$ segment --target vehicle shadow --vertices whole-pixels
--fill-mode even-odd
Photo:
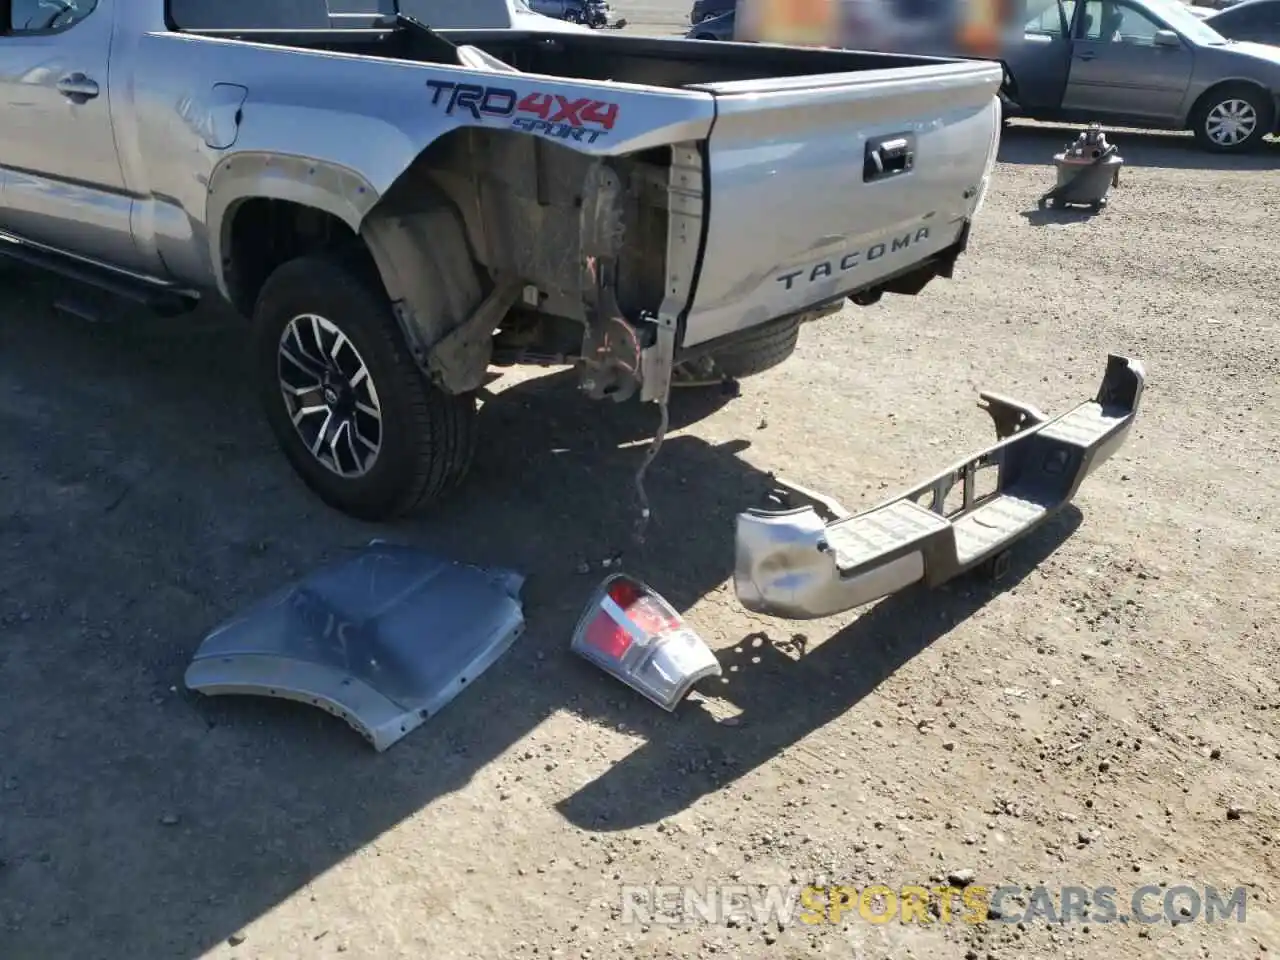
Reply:
[[[579,576],[578,567],[627,548],[635,514],[633,478],[657,415],[654,407],[592,405],[574,395],[572,376],[551,374],[501,392],[481,410],[489,435],[466,492],[410,524],[361,524],[322,507],[292,476],[262,423],[245,372],[241,328],[216,315],[165,321],[143,316],[119,326],[85,324],[50,309],[57,284],[6,271],[7,309],[0,319],[0,727],[0,932],[6,957],[198,957],[400,823],[461,787],[550,716],[569,707],[602,714],[631,695],[569,654],[568,639],[601,569]],[[525,573],[526,635],[465,694],[390,752],[378,756],[339,721],[314,708],[255,698],[199,698],[183,691],[182,674],[203,634],[253,601],[378,536]],[[672,408],[674,431],[647,479],[654,513],[645,550],[628,553],[627,564],[683,608],[724,582],[731,562],[732,514],[764,493],[769,478],[735,455],[741,445],[715,446],[678,431],[729,399],[713,390],[682,394]]]
[[[1108,141],[1115,144],[1127,167],[1156,167],[1195,170],[1273,170],[1280,166],[1280,140],[1273,138],[1264,141],[1256,151],[1244,154],[1215,154],[1199,149],[1190,133],[1116,129],[1104,125]],[[1073,141],[1086,126],[1020,122],[1014,119],[1002,135],[999,157],[1000,162],[1023,165],[1052,165],[1054,156],[1068,143]]]
[[[1083,519],[1077,507],[1070,505],[1014,550],[1008,573],[997,583],[973,573],[933,591],[915,587],[878,603],[847,627],[800,657],[792,656],[797,643],[807,647],[804,625],[780,623],[778,629],[749,637],[719,655],[724,675],[703,685],[716,697],[728,700],[741,711],[732,724],[723,723],[698,702],[686,701],[674,716],[651,726],[647,743],[558,806],[567,819],[583,829],[622,830],[656,822],[684,810],[704,796],[731,784],[854,707],[901,667],[1004,590],[1012,589],[1073,533]]]
[[[1068,224],[1083,223],[1103,215],[1084,208],[1066,207],[1068,208],[1034,207],[1021,213],[1031,226],[1044,226],[1054,224]]]
[[[203,954],[402,822],[462,787],[550,716],[565,710],[648,737],[648,746],[560,807],[565,817],[599,830],[656,820],[755,767],[845,710],[991,594],[970,585],[884,603],[795,665],[767,651],[727,660],[726,694],[746,710],[746,727],[728,732],[691,703],[670,717],[567,652],[571,631],[602,570],[580,575],[579,568],[626,549],[626,565],[683,610],[721,585],[731,572],[733,515],[765,494],[771,478],[739,458],[741,443],[717,446],[678,431],[728,400],[714,391],[677,398],[672,435],[648,474],[654,518],[644,550],[630,550],[634,474],[654,425],[654,408],[589,404],[574,396],[571,376],[551,374],[501,392],[482,410],[488,436],[466,492],[410,524],[362,524],[323,508],[294,478],[261,422],[245,371],[241,328],[216,316],[164,321],[142,317],[123,326],[88,325],[51,311],[52,283],[28,281],[0,319],[0,731],[0,933],[12,957],[195,957]],[[377,536],[416,544],[462,560],[509,567],[526,574],[526,635],[467,692],[420,730],[380,756],[335,718],[311,707],[255,698],[198,698],[182,690],[182,672],[204,633],[267,593]],[[1071,531],[1069,514],[1016,554],[1012,583]],[[687,773],[689,757],[701,758],[702,772]]]

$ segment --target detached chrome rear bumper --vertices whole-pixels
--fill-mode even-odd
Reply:
[[[995,394],[981,393],[979,404],[993,417],[998,442],[911,490],[862,513],[852,516],[835,502],[794,485],[781,483],[781,510],[752,509],[737,516],[735,590],[742,605],[753,612],[798,620],[829,616],[866,604],[918,582],[934,587],[993,558],[998,562],[1010,547],[1070,502],[1085,478],[1123,444],[1135,420],[1146,381],[1142,362],[1111,354],[1097,397],[1052,420],[1031,406]],[[996,473],[992,490],[979,492],[977,482],[982,470]],[[948,504],[948,496],[958,487],[964,497]]]

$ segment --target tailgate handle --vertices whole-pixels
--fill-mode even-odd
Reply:
[[[864,163],[864,183],[908,172],[912,169],[914,162],[914,136],[909,134],[867,142]]]

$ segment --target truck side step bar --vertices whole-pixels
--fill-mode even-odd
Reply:
[[[1111,354],[1097,397],[1052,420],[1035,408],[996,394],[982,393],[979,403],[993,419],[998,442],[908,491],[854,516],[837,503],[803,488],[780,481],[774,509],[751,509],[737,517],[735,587],[740,602],[750,611],[792,619],[812,619],[851,610],[919,582],[934,587],[985,563],[1007,563],[1007,550],[1072,501],[1084,479],[1124,443],[1137,416],[1146,380],[1141,362]],[[995,481],[988,492],[979,491],[979,478],[993,472]]]
[[[44,271],[48,271],[116,298],[138,304],[161,316],[174,316],[191,311],[199,301],[193,292],[110,269],[85,260],[68,256],[5,234],[0,234],[0,256]],[[67,312],[88,320],[104,320],[104,311],[93,303],[91,298],[70,291],[60,297],[57,306]]]

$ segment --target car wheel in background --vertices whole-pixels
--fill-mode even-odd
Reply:
[[[1193,110],[1192,128],[1197,141],[1203,148],[1216,152],[1242,152],[1255,148],[1272,127],[1272,106],[1268,98],[1258,89],[1248,85],[1230,84],[1208,91]]]

